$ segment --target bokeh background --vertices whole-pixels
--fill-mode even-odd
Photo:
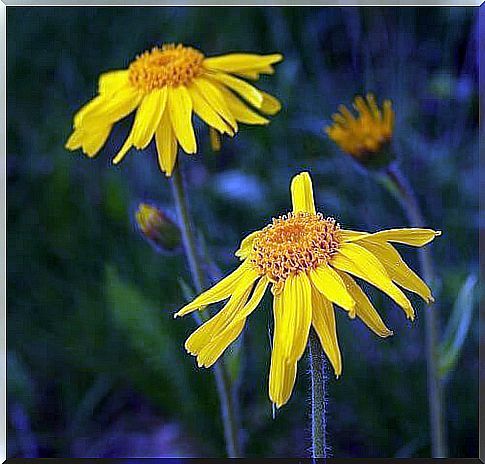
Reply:
[[[258,85],[281,99],[284,108],[267,127],[244,127],[234,140],[224,140],[221,152],[212,153],[205,128],[198,126],[200,155],[182,158],[199,237],[215,264],[208,269],[214,278],[235,268],[234,250],[242,237],[290,208],[289,180],[303,168],[312,171],[319,210],[338,219],[344,227],[369,230],[407,225],[397,202],[327,139],[322,129],[340,103],[349,104],[356,94],[372,90],[380,101],[391,98],[397,115],[394,146],[403,170],[414,185],[429,226],[444,231],[430,248],[438,270],[434,287],[443,326],[448,319],[464,281],[478,269],[478,176],[477,9],[468,8],[160,8],[7,8],[8,219],[8,455],[33,457],[222,456],[224,445],[213,374],[197,368],[194,359],[184,352],[183,341],[193,329],[192,319],[172,320],[172,313],[185,302],[182,286],[189,280],[183,256],[158,254],[137,232],[132,217],[138,201],[149,200],[172,212],[169,183],[158,170],[153,146],[143,152],[132,151],[118,168],[109,162],[130,126],[130,118],[119,124],[95,161],[63,149],[75,111],[95,94],[99,73],[124,67],[141,51],[163,42],[184,42],[212,55],[234,51],[281,52],[285,57],[274,76],[264,77]],[[339,311],[337,322],[344,363],[343,377],[328,380],[329,441],[334,457],[429,456],[423,312],[419,300],[417,321],[411,325],[389,299],[374,291],[373,300],[395,335],[383,341]],[[269,298],[251,318],[243,338],[228,354],[241,399],[242,433],[246,456],[306,456],[309,445],[306,359],[300,362],[297,387],[290,402],[273,417],[267,393],[271,315]],[[455,368],[447,377],[447,427],[451,457],[470,457],[478,455],[478,319],[476,311]],[[402,250],[408,262],[417,270],[416,251]]]

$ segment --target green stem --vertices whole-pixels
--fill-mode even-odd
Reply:
[[[192,223],[188,209],[183,178],[179,166],[176,166],[171,177],[171,185],[177,213],[178,220],[181,231],[182,240],[185,253],[194,285],[198,293],[201,293],[205,287],[204,283],[205,279],[200,262]],[[240,453],[238,438],[238,432],[237,421],[235,416],[234,399],[231,393],[230,382],[225,368],[221,361],[214,365],[214,372],[219,399],[221,408],[221,414],[224,430],[226,446],[228,457],[238,457]],[[204,320],[199,312],[194,312],[193,315],[198,325],[202,324]]]
[[[312,441],[312,458],[326,458],[326,409],[325,386],[325,363],[324,354],[318,337],[313,328],[311,328],[309,337],[310,359],[311,383],[311,419]]]
[[[438,339],[439,325],[437,308],[435,304],[433,308],[426,308],[425,319],[428,395],[431,434],[432,456],[437,458],[446,457],[447,451],[444,416],[444,387],[438,371]],[[411,186],[407,180],[396,165],[390,165],[386,172],[390,184],[385,184],[401,204],[408,218],[410,225],[414,227],[424,227],[425,224],[421,210]],[[431,256],[428,249],[422,247],[419,251],[419,260],[424,279],[431,285],[434,279],[434,270]]]

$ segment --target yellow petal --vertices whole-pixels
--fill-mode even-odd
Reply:
[[[82,124],[83,119],[85,115],[99,107],[101,107],[107,100],[101,96],[97,96],[91,100],[80,108],[76,113],[74,117],[74,128],[79,128]]]
[[[121,70],[116,70],[101,74],[98,81],[98,93],[102,95],[109,96],[113,94],[125,86],[129,84],[128,77],[129,71],[125,69]]]
[[[373,240],[386,241],[400,243],[412,246],[421,247],[432,241],[435,237],[441,235],[441,231],[436,231],[431,229],[419,228],[404,228],[402,229],[393,229],[385,230],[370,234],[366,238]]]
[[[271,115],[273,115],[277,113],[281,110],[281,103],[276,98],[269,94],[260,90],[260,94],[261,93],[263,97],[263,101],[260,110],[262,112]]]
[[[191,354],[198,355],[203,348],[227,329],[233,323],[236,316],[245,305],[252,283],[244,288],[240,288],[232,294],[226,305],[214,316],[197,328],[186,341],[185,346],[186,350]]]
[[[187,89],[183,86],[180,86],[168,89],[168,107],[173,129],[180,144],[186,153],[191,154],[195,153],[197,149],[195,136],[192,121],[192,101]]]
[[[278,328],[275,328],[276,334],[275,344],[282,350],[283,356],[296,362],[300,359],[306,347],[311,321],[312,314],[311,301],[311,285],[306,273],[301,273],[297,275],[291,275],[285,280],[282,293],[282,308],[283,314]]]
[[[233,133],[231,129],[228,125],[214,109],[210,105],[199,91],[197,86],[193,85],[188,88],[193,104],[193,108],[195,112],[205,123],[211,127],[218,129],[222,133],[226,133],[231,134]]]
[[[242,97],[250,103],[257,108],[261,108],[263,101],[263,97],[259,90],[250,84],[243,80],[225,73],[219,72],[210,75],[210,79],[218,81],[240,95]]]
[[[274,297],[273,305],[274,325],[273,342],[269,378],[269,395],[271,400],[279,408],[287,402],[291,395],[296,377],[296,361],[288,360],[284,355],[280,341],[282,335],[282,328],[284,317],[284,309],[282,303],[282,295],[278,295]]]
[[[355,317],[355,302],[348,292],[344,283],[336,271],[327,265],[323,265],[318,267],[310,272],[310,279],[318,291],[324,295],[327,299],[345,309],[349,312],[350,317]]]
[[[166,109],[163,113],[157,129],[155,133],[156,146],[158,154],[159,168],[165,173],[167,177],[171,176],[175,165],[177,153],[177,142],[172,127],[168,112]]]
[[[190,303],[177,312],[173,317],[183,316],[191,312],[204,306],[224,300],[234,293],[238,286],[243,286],[252,282],[259,276],[252,268],[252,264],[245,260],[236,270],[227,276],[212,287],[198,296]]]
[[[94,157],[101,149],[104,145],[111,131],[112,126],[100,126],[96,130],[91,132],[83,131],[82,142],[82,147],[83,151],[86,155],[90,157]]]
[[[412,270],[408,266],[402,259],[397,250],[390,244],[386,242],[374,242],[367,239],[359,240],[359,245],[365,248],[376,256],[383,265],[392,280],[402,287],[419,295],[428,303],[434,301],[431,291],[424,281]]]
[[[223,96],[229,110],[235,119],[240,122],[247,124],[262,125],[268,124],[269,120],[261,116],[249,108],[236,96],[229,90],[223,86],[216,83],[218,89]]]
[[[138,105],[142,98],[142,94],[132,87],[124,87],[108,98],[103,97],[102,104],[97,104],[82,114],[82,127],[88,130],[94,129],[100,125],[104,126],[112,124],[125,117],[133,111]]]
[[[378,313],[366,295],[353,279],[344,272],[337,271],[344,282],[349,292],[356,303],[355,309],[357,317],[358,317],[375,333],[379,336],[384,338],[394,334],[386,326]]]
[[[133,145],[133,128],[132,128],[123,145],[116,155],[115,156],[112,161],[115,165],[121,162]]]
[[[339,377],[342,371],[342,365],[341,354],[338,342],[334,309],[330,301],[326,298],[317,290],[313,288],[312,295],[312,324],[316,331],[324,351],[331,363],[334,369],[335,375]]]
[[[312,183],[311,178],[308,172],[303,172],[293,177],[291,184],[291,189],[293,212],[305,212],[314,213],[316,212],[314,203]]]
[[[197,87],[200,92],[211,106],[232,128],[235,133],[238,129],[237,123],[218,87],[219,84],[215,84],[208,80],[202,77],[194,79],[193,86]]]
[[[344,229],[340,229],[339,233],[340,237],[343,241],[352,241],[363,238],[366,236],[370,235],[369,233]]]
[[[65,144],[65,148],[72,151],[72,150],[76,150],[82,146],[82,133],[83,133],[82,129],[75,129],[69,137]]]
[[[283,56],[280,54],[262,55],[254,54],[232,53],[234,54],[227,54],[220,56],[210,57],[205,59],[203,65],[208,69],[220,70],[232,73],[240,71],[244,71],[267,67],[267,66],[278,62],[282,60]]]
[[[254,289],[253,293],[249,300],[241,310],[235,317],[235,321],[247,318],[256,308],[260,302],[263,297],[269,283],[268,279],[266,277],[262,277],[258,282]]]
[[[138,149],[144,149],[149,143],[153,137],[158,126],[162,115],[165,109],[167,97],[167,87],[154,90],[144,97],[137,111],[133,127],[133,145]]]
[[[394,284],[393,284],[384,267],[372,253],[355,243],[343,243],[339,249],[337,255],[331,260],[331,265],[336,268],[354,275],[365,280],[375,286],[388,295],[405,311],[407,317],[414,320],[414,311],[409,301],[402,291]]]
[[[246,259],[249,255],[252,249],[252,246],[255,239],[261,232],[262,231],[258,230],[256,231],[251,233],[244,238],[241,242],[239,249],[235,252],[235,256],[239,257],[241,259]]]

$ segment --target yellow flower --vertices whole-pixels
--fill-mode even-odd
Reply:
[[[343,151],[351,155],[360,161],[364,161],[383,150],[392,138],[394,122],[394,113],[389,100],[384,100],[382,112],[378,107],[376,103],[375,98],[372,94],[368,94],[365,101],[361,96],[355,97],[354,106],[358,114],[357,118],[343,105],[339,105],[339,113],[332,114],[333,124],[325,128],[326,133]]]
[[[111,71],[100,76],[97,96],[79,110],[74,117],[74,130],[66,144],[66,149],[73,150],[81,148],[87,156],[94,157],[104,145],[115,123],[136,110],[136,114],[132,128],[125,142],[114,158],[113,163],[118,164],[133,145],[136,149],[143,149],[155,138],[160,169],[169,177],[172,173],[176,159],[178,144],[188,154],[196,153],[197,147],[192,120],[193,112],[211,128],[216,129],[219,133],[233,136],[238,130],[238,123],[253,124],[266,124],[270,121],[252,109],[247,103],[262,113],[272,115],[277,113],[281,107],[279,101],[270,95],[256,88],[241,78],[257,80],[261,74],[274,74],[273,64],[282,60],[281,54],[264,55],[237,53],[206,58],[199,50],[181,45],[169,44],[154,48],[138,56],[127,69]]]
[[[243,263],[233,272],[181,309],[175,316],[182,316],[213,303],[229,299],[223,309],[202,325],[187,339],[185,346],[188,352],[197,356],[198,365],[208,367],[214,364],[224,351],[242,332],[247,318],[258,306],[269,285],[273,295],[274,328],[269,383],[270,400],[280,407],[288,401],[294,385],[298,360],[303,356],[311,324],[315,330],[338,378],[342,370],[340,349],[338,344],[333,303],[343,308],[351,318],[358,317],[379,336],[386,337],[393,334],[386,326],[368,298],[351,275],[368,282],[387,294],[402,308],[409,319],[414,320],[414,310],[409,300],[396,284],[419,295],[427,302],[434,301],[430,289],[404,262],[391,242],[420,247],[430,242],[441,233],[430,229],[393,229],[370,233],[341,229],[334,219],[326,218],[315,210],[311,179],[308,173],[303,172],[292,179],[291,190],[293,211],[276,219],[263,229],[249,234],[242,242],[236,253]]]

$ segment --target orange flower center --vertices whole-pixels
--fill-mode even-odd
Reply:
[[[250,257],[251,261],[259,274],[266,275],[274,284],[281,284],[290,275],[311,270],[322,264],[328,263],[338,248],[340,243],[339,224],[332,218],[324,218],[320,212],[316,214],[304,212],[298,212],[274,218],[272,224],[266,226],[254,240]]]
[[[175,87],[188,84],[203,72],[202,64],[204,59],[204,55],[196,49],[178,44],[162,45],[162,48],[156,47],[150,51],[146,51],[135,59],[129,66],[129,82],[135,87],[145,92],[147,92],[167,86]]]

